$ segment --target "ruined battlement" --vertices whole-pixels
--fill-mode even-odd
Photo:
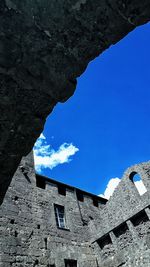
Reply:
[[[43,175],[36,174],[36,186],[47,191],[51,194],[59,194],[68,197],[71,193],[72,197],[74,194],[75,199],[76,199],[81,203],[90,203],[88,204],[97,207],[102,207],[102,205],[106,204],[108,200],[106,200],[106,199],[93,194],[74,187],[60,182],[50,178],[42,176]]]
[[[150,174],[150,162],[135,165],[127,170],[113,195],[108,201],[101,197],[96,196],[92,194],[35,173],[32,152],[27,157],[22,160],[14,176],[11,184],[3,203],[0,208],[0,267],[27,267],[31,266],[48,267],[113,267],[129,267],[142,266],[147,267],[150,262],[149,252],[150,246],[150,192],[149,188]],[[134,177],[137,172],[140,176],[146,188],[145,194],[140,195],[134,182]]]

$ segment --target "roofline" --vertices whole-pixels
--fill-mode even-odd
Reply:
[[[78,190],[82,193],[86,195],[88,195],[94,198],[96,198],[100,200],[105,203],[107,203],[108,200],[104,198],[99,196],[83,190],[79,188],[69,185],[53,179],[42,175],[41,174],[35,173],[36,177],[40,177],[46,181],[49,182],[51,182],[58,185],[65,186],[65,187],[73,190],[74,192],[74,190]]]

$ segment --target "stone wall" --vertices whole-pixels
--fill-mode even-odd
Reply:
[[[88,63],[110,46],[114,44],[139,25],[142,25],[150,20],[150,0],[140,0],[127,1],[123,0],[56,0],[39,0],[35,1],[27,0],[1,0],[0,3],[0,204],[1,204],[8,187],[22,157],[28,154],[43,129],[46,118],[52,111],[55,105],[59,102],[64,102],[73,94],[76,87],[77,79],[84,71],[87,67]]]
[[[65,186],[65,196],[63,190],[64,188],[62,184],[55,181],[46,179],[43,177],[38,176],[38,181],[41,177],[45,183],[45,187],[39,181],[37,185],[43,187],[41,188],[36,186],[36,178],[32,164],[30,164],[30,158],[32,161],[32,155],[28,155],[27,161],[23,160],[20,165],[14,177],[0,210],[0,267],[11,267],[52,266],[60,267],[65,266],[64,259],[70,259],[77,260],[78,266],[97,267],[96,258],[94,252],[90,245],[89,241],[92,237],[92,232],[95,231],[95,223],[99,225],[99,212],[105,207],[106,200],[81,191],[69,186]],[[54,204],[60,205],[65,207],[66,226],[64,230],[57,227],[54,208]]]
[[[0,209],[0,267],[30,267],[34,266],[45,267],[65,267],[65,260],[74,260],[75,265],[77,261],[77,267],[117,267],[121,266],[126,267],[146,267],[150,266],[150,192],[149,188],[150,184],[150,162],[139,164],[132,167],[127,170],[113,195],[108,202],[104,199],[73,187],[42,176],[35,174],[32,153],[25,158],[21,162],[14,176],[10,187],[7,193],[4,201]],[[147,191],[144,195],[140,196],[133,182],[133,176],[137,173],[139,173],[146,187]],[[56,207],[63,207],[65,216],[64,226],[58,224],[56,217]]]
[[[135,165],[127,170],[124,174],[122,179],[115,191],[113,195],[108,202],[105,207],[101,212],[102,219],[101,221],[101,225],[97,228],[97,232],[96,236],[92,238],[92,240],[97,239],[96,243],[93,243],[98,252],[98,256],[100,253],[99,262],[100,266],[140,266],[138,265],[140,262],[141,266],[150,266],[150,256],[144,261],[145,252],[150,248],[150,178],[150,162],[146,162],[139,164]],[[140,195],[133,181],[133,177],[136,173],[139,174],[147,190],[143,195]]]

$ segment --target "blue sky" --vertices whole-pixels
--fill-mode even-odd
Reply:
[[[149,68],[150,56],[149,50],[150,44],[150,24],[148,24],[137,28],[117,44],[111,47],[89,64],[87,69],[82,76],[78,78],[78,85],[74,95],[66,103],[57,105],[52,113],[48,118],[43,132],[44,136],[40,141],[40,149],[44,146],[42,157],[51,155],[52,167],[42,167],[37,169],[41,174],[96,194],[103,193],[110,179],[116,177],[121,178],[125,169],[133,164],[145,161],[150,160],[150,125],[149,121],[150,109],[149,98],[150,100],[150,66]],[[62,156],[59,163],[59,156]]]

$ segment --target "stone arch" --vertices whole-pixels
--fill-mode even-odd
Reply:
[[[0,24],[2,36],[0,43],[1,50],[0,63],[1,67],[0,72],[0,89],[1,93],[0,102],[0,119],[1,123],[0,140],[0,167],[1,171],[0,180],[0,204],[1,204],[9,185],[22,157],[27,155],[31,150],[36,140],[42,131],[46,118],[52,111],[57,102],[64,102],[73,94],[76,86],[76,78],[82,74],[90,61],[100,54],[106,49],[120,40],[137,26],[144,24],[150,20],[150,4],[149,0],[138,1],[140,0],[128,1],[125,5],[123,0],[117,1],[101,1],[97,0],[79,1],[53,0],[39,1],[7,1],[2,0],[0,4],[1,19],[2,23]]]
[[[129,174],[129,178],[132,183],[133,183],[137,190],[140,196],[141,195],[142,195],[147,192],[147,189],[142,179],[140,174],[138,172],[134,171],[133,171]]]

